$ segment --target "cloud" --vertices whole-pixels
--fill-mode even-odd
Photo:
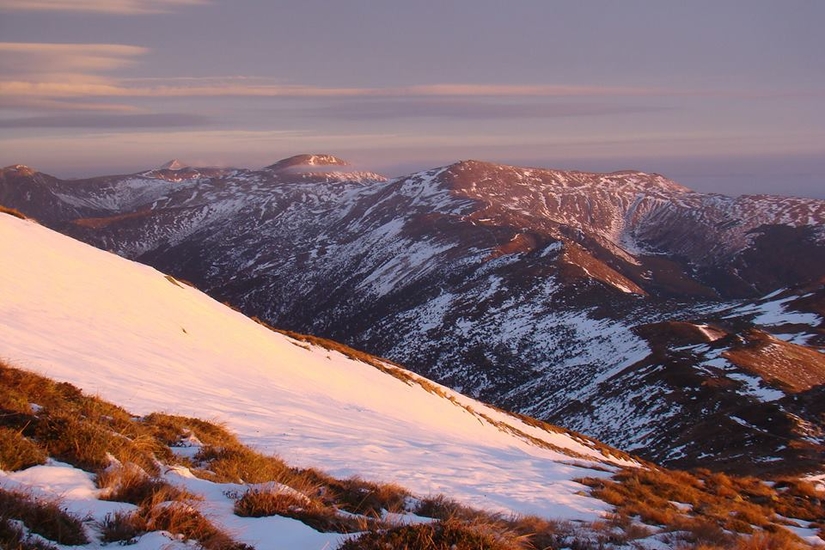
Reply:
[[[42,43],[22,43],[0,42],[0,73],[5,74],[4,80],[20,79],[30,82],[63,82],[67,84],[102,82],[101,78],[93,74],[112,70],[128,66],[134,63],[136,58],[147,53],[148,49],[136,46],[116,44],[64,44]]]
[[[63,80],[41,81],[34,82],[19,79],[0,82],[0,95],[10,96],[15,95],[61,97],[220,97],[261,97],[284,98],[393,98],[416,97],[535,97],[640,96],[667,95],[667,91],[658,91],[643,89],[577,88],[549,86],[543,87],[527,86],[521,87],[475,86],[471,85],[451,86],[447,85],[439,86],[369,88],[322,87],[301,85],[228,83],[224,84],[174,83],[152,86],[130,85],[124,82],[96,79],[68,81]]]
[[[99,114],[65,115],[39,116],[10,119],[0,119],[0,128],[83,128],[106,129],[157,128],[175,128],[205,126],[209,121],[208,117],[197,115],[178,113],[152,113],[148,114],[127,114],[123,115]]]
[[[0,107],[6,108],[35,110],[106,111],[118,112],[137,111],[135,106],[106,101],[107,96],[115,96],[120,94],[100,93],[86,94],[83,90],[118,90],[117,81],[101,74],[110,71],[130,66],[150,50],[138,46],[115,44],[73,44],[0,42],[0,89]],[[71,90],[68,94],[60,90]]]
[[[135,106],[122,103],[114,103],[106,101],[100,102],[94,102],[76,98],[64,99],[58,99],[31,97],[12,96],[0,99],[0,108],[11,109],[18,111],[22,110],[39,112],[48,111],[61,111],[121,112],[126,113],[143,111]]]
[[[50,11],[96,13],[117,15],[156,14],[170,12],[179,7],[208,4],[210,0],[0,0],[0,10],[21,11]]]
[[[27,118],[13,124],[48,124],[44,119],[36,119],[46,111],[109,111],[113,113],[150,112],[151,108],[136,107],[160,100],[235,97],[304,100],[308,112],[314,101],[314,113],[340,120],[391,119],[410,117],[446,117],[458,119],[515,119],[550,118],[646,112],[662,109],[652,106],[628,106],[628,100],[643,98],[648,105],[660,98],[677,98],[693,96],[710,96],[748,98],[758,97],[748,91],[675,89],[652,87],[580,86],[555,84],[537,85],[533,84],[513,85],[446,83],[396,87],[328,87],[286,83],[270,78],[236,76],[232,77],[116,78],[111,73],[139,62],[150,50],[139,46],[119,44],[68,44],[0,42],[0,109],[29,110]]]
[[[246,97],[308,99],[320,98],[337,99],[460,98],[611,98],[708,96],[750,98],[767,97],[747,91],[690,90],[646,87],[539,85],[444,84],[398,87],[329,87],[282,83],[264,78],[244,77],[168,78],[122,79],[104,78],[93,73],[122,67],[132,63],[148,50],[135,46],[99,45],[26,45],[32,48],[18,48],[35,61],[28,69],[22,61],[6,61],[14,71],[0,82],[0,96],[50,97],[55,98],[85,97],[180,98],[219,97]],[[0,44],[0,52],[15,50],[16,44]],[[77,69],[77,73],[48,73],[49,69],[66,71],[66,67]],[[582,105],[570,109],[598,109],[593,105]],[[433,102],[432,109],[446,109],[450,106],[437,107]]]
[[[412,98],[366,101],[361,100],[341,102],[309,111],[313,115],[322,117],[349,120],[414,118],[427,117],[465,119],[557,118],[562,117],[625,114],[662,110],[663,108],[614,104],[602,102],[548,101],[536,102],[481,101],[473,99],[461,98]]]

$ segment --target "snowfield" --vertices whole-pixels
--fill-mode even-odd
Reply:
[[[0,214],[0,256],[5,260],[0,275],[0,356],[12,365],[74,384],[141,415],[156,411],[193,416],[223,422],[245,442],[261,451],[277,454],[293,465],[319,467],[336,476],[358,475],[370,480],[398,482],[420,496],[443,493],[462,502],[487,509],[577,520],[596,520],[609,506],[584,494],[587,489],[572,479],[605,474],[616,465],[633,465],[629,460],[605,455],[586,440],[529,426],[517,419],[437,385],[453,401],[389,375],[368,364],[277,334],[188,286],[154,270],[54,233],[32,222]],[[553,446],[540,446],[496,426],[490,420],[503,423]],[[6,482],[37,484],[36,474],[2,475]],[[231,525],[242,540],[257,539],[243,530],[254,528],[239,520]],[[53,473],[54,464],[37,470]],[[94,491],[82,482],[79,491]]]

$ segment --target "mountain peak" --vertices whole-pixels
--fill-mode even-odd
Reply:
[[[173,159],[157,168],[160,170],[170,170],[175,171],[190,167],[186,164],[177,159]]]
[[[21,164],[17,164],[4,167],[1,171],[4,173],[11,172],[15,172],[23,176],[30,176],[36,173],[37,171],[25,165]]]
[[[266,167],[266,169],[276,171],[300,167],[349,166],[349,163],[332,155],[324,154],[300,154],[279,161],[271,165]]]

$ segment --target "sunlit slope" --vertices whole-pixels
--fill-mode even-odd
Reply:
[[[593,443],[564,433],[535,428],[439,386],[406,382],[365,363],[275,333],[188,286],[143,265],[133,263],[52,232],[32,222],[0,214],[0,356],[18,366],[73,383],[140,414],[158,410],[226,421],[244,440],[262,450],[280,454],[293,463],[318,466],[340,475],[354,474],[400,483],[421,494],[443,493],[486,507],[574,518],[593,518],[605,505],[578,493],[583,488],[571,479],[594,474],[591,468],[622,459],[607,457]]]

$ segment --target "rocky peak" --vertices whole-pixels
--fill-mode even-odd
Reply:
[[[17,175],[26,177],[34,175],[37,171],[25,165],[21,164],[17,164],[15,165],[11,165],[3,168],[0,171],[3,175],[9,174],[10,175]]]
[[[265,168],[268,170],[279,171],[290,169],[300,169],[320,167],[341,166],[349,166],[348,162],[334,156],[326,154],[302,154],[283,159]]]
[[[175,171],[179,170],[190,167],[186,164],[177,159],[172,159],[158,168],[158,170],[168,170]]]

